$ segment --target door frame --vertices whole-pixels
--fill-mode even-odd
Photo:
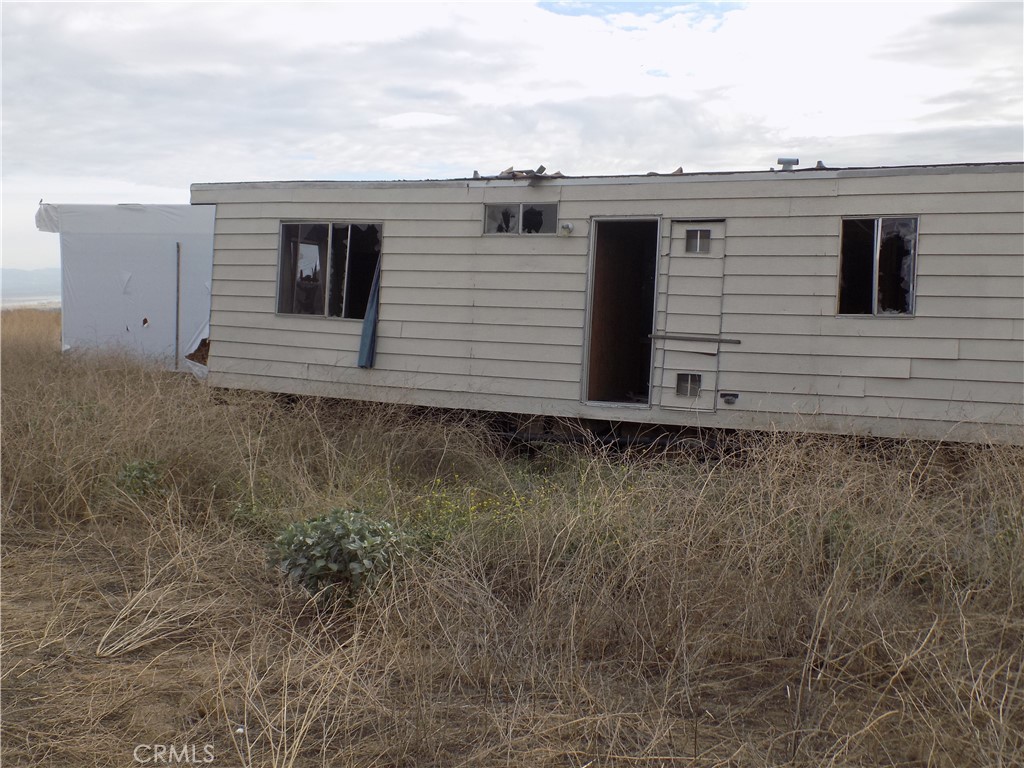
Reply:
[[[579,402],[584,405],[635,410],[640,409],[650,410],[654,407],[655,341],[652,337],[648,367],[648,395],[647,402],[636,403],[592,400],[588,399],[590,370],[590,354],[592,334],[593,306],[595,283],[596,252],[599,224],[603,222],[652,222],[656,223],[654,277],[652,311],[650,320],[651,334],[656,333],[656,327],[660,286],[659,277],[662,245],[663,217],[659,214],[638,214],[636,215],[610,215],[590,216],[589,223],[588,261],[586,276],[586,298],[580,395]]]

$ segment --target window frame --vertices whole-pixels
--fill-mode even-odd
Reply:
[[[275,287],[275,316],[293,317],[343,321],[363,322],[366,314],[365,309],[362,317],[347,317],[345,313],[348,305],[348,290],[352,267],[351,251],[352,228],[358,226],[373,226],[377,228],[378,236],[377,263],[383,256],[383,222],[379,220],[375,221],[343,219],[280,219],[277,238],[277,253]],[[292,226],[302,227],[321,225],[327,228],[326,253],[326,267],[324,279],[323,308],[322,313],[287,312],[281,310],[282,302],[283,276],[285,252],[284,247],[285,227]],[[344,280],[341,285],[341,300],[340,315],[331,315],[331,287],[335,270],[334,239],[336,228],[346,228],[347,232],[345,240],[345,269]],[[297,259],[293,269],[292,280],[295,280],[294,271],[298,266]]]
[[[540,202],[534,201],[532,202],[510,202],[506,203],[496,202],[485,202],[483,209],[482,226],[483,230],[482,234],[489,237],[526,236],[556,236],[558,232],[559,212],[559,201],[550,201]],[[552,230],[548,232],[523,232],[523,215],[526,207],[540,207],[549,206],[554,208],[554,224]],[[513,232],[488,232],[488,208],[507,208],[518,207],[518,214],[516,219],[517,230]]]
[[[836,316],[846,318],[868,317],[911,318],[916,316],[919,259],[920,215],[916,214],[896,215],[881,215],[843,216],[840,220],[839,242],[836,279]],[[882,238],[883,222],[895,220],[914,220],[913,250],[911,255],[913,266],[907,300],[908,310],[904,312],[879,310],[879,279],[880,263],[883,243]],[[841,312],[843,293],[843,265],[844,261],[843,242],[844,227],[848,221],[873,221],[872,235],[873,241],[871,284],[871,312]]]
[[[711,238],[711,229],[707,228],[695,228],[689,227],[685,229],[684,253],[697,254],[710,254]]]

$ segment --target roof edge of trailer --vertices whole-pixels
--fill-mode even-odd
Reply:
[[[591,175],[570,176],[559,173],[543,174],[520,172],[446,179],[308,180],[243,181],[235,182],[198,182],[191,185],[191,191],[214,191],[222,189],[249,188],[253,189],[314,188],[330,189],[353,187],[368,188],[479,186],[498,186],[606,183],[694,182],[706,179],[743,181],[747,180],[823,178],[844,178],[882,176],[940,175],[962,173],[998,173],[1024,170],[1024,161],[994,161],[988,162],[884,166],[816,167],[786,170],[701,171],[688,173],[679,171],[664,173]]]

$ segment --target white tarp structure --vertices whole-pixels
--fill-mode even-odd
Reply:
[[[204,375],[207,369],[185,358],[209,335],[209,326],[215,205],[87,205],[41,204],[35,218],[38,230],[60,233],[62,284],[62,349],[122,349],[172,368]]]

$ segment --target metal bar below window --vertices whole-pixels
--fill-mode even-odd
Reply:
[[[649,337],[653,340],[669,340],[692,341],[699,341],[726,344],[741,344],[741,340],[737,339],[732,339],[715,336],[706,336],[687,334],[661,333],[649,334]]]

